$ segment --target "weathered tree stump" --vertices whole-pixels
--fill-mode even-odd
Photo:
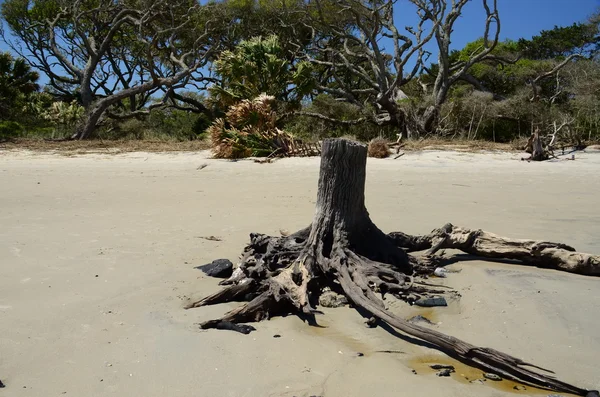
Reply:
[[[323,143],[316,209],[311,226],[289,236],[273,237],[253,233],[237,267],[230,278],[219,283],[227,287],[201,300],[189,303],[186,308],[198,307],[233,301],[249,302],[217,319],[200,324],[201,328],[233,329],[230,324],[260,321],[274,316],[294,313],[304,317],[310,323],[315,323],[314,315],[319,296],[326,287],[345,295],[350,303],[380,320],[407,334],[431,343],[451,355],[469,364],[510,379],[560,392],[592,396],[591,392],[537,372],[527,367],[538,368],[519,359],[489,348],[477,347],[455,338],[397,317],[387,310],[382,299],[386,293],[403,300],[443,293],[446,291],[427,283],[419,276],[433,273],[438,261],[433,255],[441,248],[457,248],[469,253],[486,257],[518,259],[525,264],[548,267],[589,275],[600,275],[600,257],[576,253],[572,248],[562,244],[507,239],[477,230],[460,229],[449,224],[425,236],[410,236],[400,232],[385,234],[373,224],[366,209],[364,201],[367,149],[363,144],[343,139],[327,139]],[[416,257],[406,252],[428,250],[424,256]],[[252,330],[245,328],[239,332]]]
[[[539,128],[536,128],[528,140],[526,151],[532,155],[528,160],[537,161],[546,161],[549,157],[549,152],[544,146],[543,140],[540,134]]]

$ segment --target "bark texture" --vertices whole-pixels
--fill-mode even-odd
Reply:
[[[523,263],[590,275],[598,275],[598,256],[575,253],[572,248],[562,244],[507,239],[483,231],[458,228],[448,224],[426,236],[411,236],[400,232],[385,234],[373,224],[365,207],[364,196],[367,150],[366,146],[345,139],[327,139],[323,143],[316,209],[312,225],[289,236],[275,237],[251,233],[250,243],[244,250],[239,265],[228,280],[221,281],[224,289],[199,301],[188,303],[187,309],[232,301],[249,302],[216,319],[199,324],[202,329],[230,329],[245,333],[253,329],[247,326],[236,329],[232,324],[258,321],[282,314],[298,314],[312,324],[316,323],[314,314],[319,295],[327,288],[344,294],[351,304],[406,334],[424,340],[466,363],[507,378],[555,391],[591,396],[595,393],[567,383],[532,369],[542,369],[490,348],[478,347],[432,329],[406,321],[386,309],[383,298],[387,294],[411,303],[416,299],[437,296],[454,292],[428,283],[424,279],[441,262],[433,255],[441,248],[454,248],[485,257],[515,259]],[[413,256],[406,252],[428,250],[424,256]]]

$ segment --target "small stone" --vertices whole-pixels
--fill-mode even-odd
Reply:
[[[417,375],[417,371],[414,369],[412,369],[412,373],[416,375]]]
[[[357,353],[357,357],[362,357],[365,355],[363,353],[359,352]]]
[[[208,264],[196,267],[198,269],[204,272],[207,276],[219,278],[228,278],[232,275],[233,271],[233,263],[227,259],[218,259]]]
[[[449,369],[453,371],[456,369],[451,365],[436,364],[432,364],[431,366],[430,364],[430,368],[435,369],[433,370],[438,370]]]
[[[430,325],[435,325],[435,323],[434,323],[425,317],[421,315],[417,315],[407,320],[412,323],[416,323],[421,322]]]
[[[522,385],[516,385],[512,388],[515,390],[522,391],[526,390],[526,387]]]
[[[484,376],[487,379],[495,381],[501,381],[502,379],[501,377],[495,374],[491,373],[484,373],[483,377]]]
[[[100,276],[97,274],[94,276],[97,278]]]
[[[347,298],[344,296],[336,293],[332,291],[328,291],[321,294],[319,298],[319,305],[324,307],[335,308],[341,307],[348,304]]]
[[[448,377],[455,371],[452,369],[446,368],[436,373],[437,376],[442,377]]]
[[[273,338],[281,338],[281,335],[277,334],[273,335]]]
[[[447,306],[447,303],[444,297],[436,297],[434,298],[422,298],[416,301],[414,304],[418,306],[425,307]]]
[[[365,321],[366,326],[370,328],[375,328],[377,325],[377,319],[374,317],[372,317]]]
[[[0,380],[0,388],[5,388],[6,387],[4,383]]]
[[[112,365],[113,364],[109,363],[108,362],[107,367],[112,367]]]
[[[481,384],[481,385],[485,384],[485,380],[483,379],[477,379],[475,380],[471,380],[470,383],[475,384]]]

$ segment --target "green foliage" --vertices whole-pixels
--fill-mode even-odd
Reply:
[[[186,140],[203,139],[206,134],[206,130],[209,126],[211,121],[206,115],[175,109],[165,109],[151,112],[147,122],[146,129],[150,129],[155,136],[168,136],[181,141]]]
[[[0,55],[0,120],[18,120],[22,113],[22,109],[25,105],[29,97],[39,89],[37,82],[39,78],[38,73],[32,70],[25,60],[21,58],[14,59],[10,53],[3,51]]]
[[[262,94],[274,96],[276,100],[291,104],[297,104],[313,89],[312,70],[311,65],[306,62],[300,62],[294,65],[285,58],[277,36],[270,36],[266,38],[257,37],[241,42],[234,51],[224,51],[214,63],[215,71],[221,78],[221,84],[212,86],[210,90],[213,100],[224,108],[242,100],[255,98]]]
[[[572,54],[579,53],[590,56],[593,51],[597,51],[600,44],[600,37],[597,24],[591,23],[576,23],[572,25],[564,27],[555,26],[552,30],[544,30],[530,40],[522,39],[518,40],[518,48],[523,54],[527,58],[540,60],[562,58]]]
[[[22,125],[16,122],[12,121],[0,121],[0,142],[13,139],[19,137],[23,134],[24,129]]]

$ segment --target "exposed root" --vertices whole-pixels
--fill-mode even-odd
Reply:
[[[457,227],[449,223],[425,236],[412,236],[399,232],[389,233],[388,237],[398,246],[404,248],[408,251],[417,251],[428,250],[427,255],[432,255],[441,249],[457,249],[469,254],[486,258],[516,260],[525,265],[530,265],[545,268],[551,268],[584,275],[600,276],[600,256],[577,252],[574,248],[562,243],[505,238],[488,232]]]
[[[508,378],[555,391],[593,396],[585,390],[534,371],[530,367],[541,369],[516,358],[489,348],[477,347],[451,336],[414,324],[396,316],[385,308],[384,301],[387,294],[411,303],[417,299],[453,293],[450,289],[428,283],[424,280],[441,264],[439,250],[449,248],[484,257],[517,260],[524,264],[552,268],[586,275],[600,275],[600,257],[578,253],[571,247],[562,244],[503,238],[483,231],[458,228],[448,224],[426,236],[411,236],[400,232],[386,235],[373,224],[364,205],[366,147],[355,142],[344,140],[326,140],[323,145],[316,209],[311,227],[288,236],[273,237],[253,233],[232,276],[220,284],[227,285],[223,290],[199,301],[189,304],[188,308],[240,300],[250,302],[225,314],[222,318],[201,323],[201,328],[233,329],[239,332],[251,332],[249,328],[234,328],[231,324],[260,321],[277,315],[298,314],[314,324],[314,308],[320,294],[326,287],[345,294],[349,302],[369,313],[375,323],[378,319],[407,334],[425,341],[469,364]],[[426,251],[422,256],[409,255],[406,251]]]
[[[430,343],[466,363],[507,378],[554,391],[585,395],[588,391],[558,380],[551,376],[536,372],[532,368],[549,371],[493,349],[474,346],[456,338],[402,319],[386,309],[383,300],[387,293],[412,304],[415,294],[419,297],[446,294],[452,291],[447,287],[426,282],[421,276],[402,273],[397,266],[372,260],[335,243],[328,258],[308,244],[308,229],[288,236],[273,237],[251,234],[251,242],[245,249],[238,267],[224,289],[199,301],[189,304],[186,308],[191,308],[233,301],[250,301],[244,305],[229,312],[219,319],[207,321],[199,325],[203,329],[229,329],[244,333],[252,330],[244,327],[237,329],[230,324],[260,321],[274,316],[292,313],[310,317],[315,311],[314,306],[323,288],[341,289],[351,303],[402,332]],[[561,244],[504,239],[485,232],[458,228],[448,224],[426,236],[411,236],[401,233],[390,233],[387,239],[408,250],[428,250],[425,257],[409,257],[410,263],[420,267],[421,272],[432,271],[435,261],[431,256],[443,248],[455,248],[471,254],[487,257],[517,259],[524,263],[549,266],[570,271],[587,269],[588,274],[594,274],[589,261],[596,260],[590,255],[587,262],[578,262],[580,267],[574,267],[571,258],[577,254],[571,247]],[[539,258],[550,258],[551,262],[541,262]]]

